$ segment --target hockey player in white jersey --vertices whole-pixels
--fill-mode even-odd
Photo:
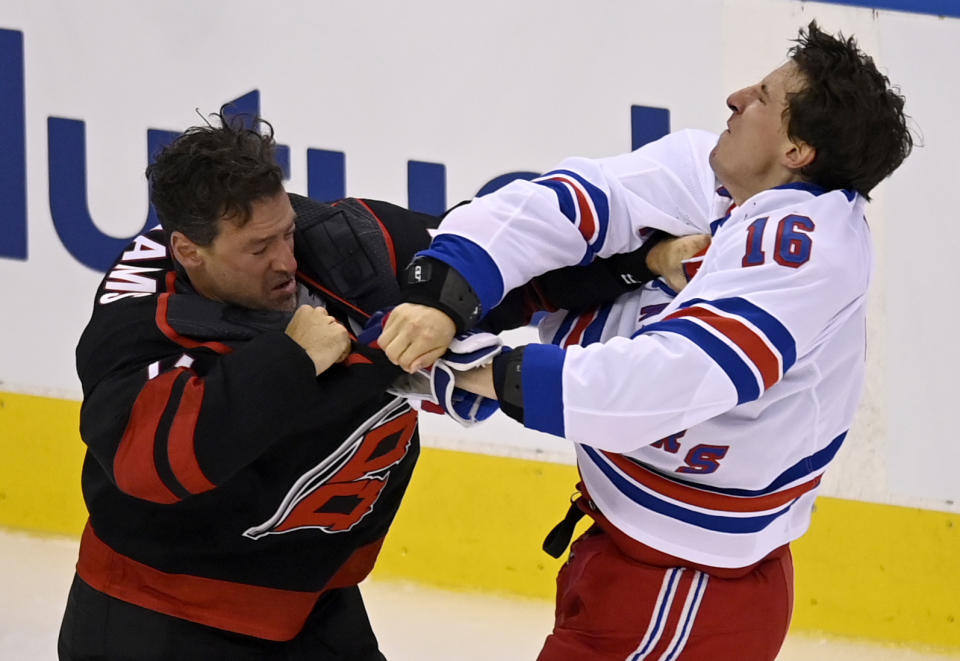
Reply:
[[[764,661],[776,658],[792,613],[792,564],[788,545],[806,531],[822,473],[838,451],[853,417],[864,376],[866,297],[873,256],[865,209],[872,188],[896,169],[913,147],[900,96],[851,38],[827,35],[812,22],[800,35],[786,62],[758,83],[729,95],[730,118],[722,135],[682,131],[626,155],[597,160],[571,159],[534,182],[515,182],[450,213],[430,247],[410,267],[409,303],[395,309],[379,341],[390,358],[409,370],[431,363],[455,331],[472,325],[512,289],[550,269],[636,249],[654,227],[676,235],[710,231],[714,237],[696,273],[679,295],[659,281],[597,309],[553,313],[540,325],[543,344],[522,346],[457,384],[499,400],[503,411],[529,427],[573,440],[582,479],[576,509],[594,518],[596,524],[576,542],[558,578],[557,622],[540,655],[540,660]],[[549,544],[562,550],[565,525],[560,524]]]

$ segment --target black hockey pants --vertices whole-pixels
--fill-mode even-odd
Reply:
[[[96,591],[75,575],[60,631],[58,649],[60,661],[109,661],[116,660],[157,661],[298,661],[386,661],[380,652],[357,586],[329,591],[320,599],[298,637],[286,642],[275,642],[213,628],[148,610]]]

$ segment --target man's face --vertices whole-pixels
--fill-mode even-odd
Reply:
[[[787,135],[787,95],[802,90],[803,79],[792,59],[769,74],[759,83],[735,92],[728,97],[727,104],[732,113],[727,123],[728,128],[720,137],[710,156],[710,163],[720,181],[740,204],[755,193],[798,179],[798,173],[790,168],[786,156],[794,146]]]
[[[294,255],[294,226],[295,214],[285,191],[253,202],[249,220],[241,226],[225,217],[218,221],[219,233],[209,246],[195,246],[195,259],[182,260],[193,284],[200,293],[208,298],[249,308],[291,311],[297,307],[297,285],[294,277],[297,265]]]

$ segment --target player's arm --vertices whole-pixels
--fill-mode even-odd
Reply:
[[[456,208],[447,215],[429,249],[420,253],[407,270],[407,301],[423,307],[392,315],[385,330],[386,355],[409,371],[416,364],[427,364],[440,355],[454,332],[472,327],[501,301],[505,293],[548,271],[577,264],[587,265],[597,258],[632,252],[642,246],[652,227],[678,236],[707,231],[713,196],[713,175],[695,171],[704,168],[714,136],[695,132],[676,133],[630,154],[607,159],[570,159],[549,173],[533,181],[515,181],[497,191]],[[434,308],[444,315],[423,308]]]
[[[628,154],[602,159],[570,158],[553,170],[532,181],[516,180],[496,191],[452,210],[443,220],[429,250],[420,253],[420,258],[436,260],[453,268],[475,292],[482,312],[491,310],[505,293],[552,269],[591,262],[596,258],[631,252],[641,246],[654,228],[676,236],[708,231],[711,219],[714,181],[706,160],[716,136],[699,132],[678,132]]]
[[[381,395],[399,371],[380,356],[363,356],[349,365],[333,362],[344,352],[339,348],[313,355],[286,332],[266,332],[230,353],[217,357],[211,369],[201,374],[190,367],[191,359],[216,350],[202,346],[182,354],[153,356],[147,364],[116,368],[86,386],[81,415],[81,436],[106,473],[127,495],[170,505],[212,490],[272,448],[279,439],[314,429],[326,421],[335,424]],[[125,348],[119,332],[111,345],[120,352]],[[334,439],[315,438],[305,442],[332,443]],[[81,377],[89,371],[79,362]]]
[[[681,291],[688,281],[683,269],[684,261],[704,252],[709,245],[709,235],[691,235],[683,237],[673,237],[663,232],[656,232],[638,249],[630,253],[615,254],[608,258],[598,258],[588,265],[566,267],[538,276],[524,286],[514,289],[505,296],[498,306],[488,313],[480,323],[480,328],[495,333],[529,324],[534,312],[553,312],[559,309],[574,310],[610,303],[625,294],[635,291],[654,278],[661,276],[674,291]]]
[[[399,277],[417,252],[428,249],[431,239],[428,231],[428,227],[436,227],[440,221],[436,216],[406,209],[388,202],[369,199],[362,200],[378,220],[384,232],[384,236],[395,264],[395,272]]]
[[[698,276],[678,298],[671,313],[658,322],[642,328],[631,338],[616,337],[602,344],[563,348],[552,345],[527,345],[495,359],[493,365],[456,382],[458,386],[485,396],[495,394],[506,414],[535,429],[608,450],[625,453],[754,400],[781,381],[799,360],[832,333],[834,322],[863,304],[869,268],[849,240],[843,243],[844,255],[834,251],[839,242],[822,242],[806,263],[780,264],[774,258],[777,231],[771,231],[765,253],[772,256],[766,262],[743,266],[743,255],[751,246],[746,230],[727,237],[721,252],[728,257]],[[814,233],[805,235],[816,245]]]
[[[588,265],[567,267],[547,273],[510,292],[479,324],[483,330],[495,332],[526,325],[536,311],[573,310],[610,302],[657,276],[661,276],[677,291],[681,291],[688,281],[683,266],[685,260],[705,253],[711,238],[705,234],[673,237],[657,231],[636,251],[598,259]],[[457,316],[456,308],[472,301],[471,292],[461,279],[459,287],[446,287],[438,292],[418,291],[423,304],[404,304],[395,309],[388,321],[387,332],[381,335],[380,344],[389,358],[410,373],[430,364],[444,353],[457,330],[472,325],[454,321]],[[447,300],[444,304],[434,303],[432,296]]]

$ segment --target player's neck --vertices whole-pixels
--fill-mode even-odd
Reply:
[[[782,171],[748,182],[724,183],[724,186],[738,206],[742,205],[753,196],[765,191],[792,183],[800,182],[804,179],[797,173],[789,171]]]

